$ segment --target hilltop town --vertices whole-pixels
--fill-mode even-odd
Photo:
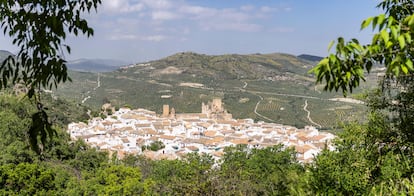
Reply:
[[[302,129],[290,126],[259,121],[255,123],[253,119],[233,119],[231,114],[224,109],[221,99],[213,99],[212,102],[202,103],[201,113],[192,113],[176,114],[174,108],[164,104],[162,114],[158,115],[155,112],[143,109],[137,109],[121,108],[104,119],[97,117],[92,119],[87,123],[72,123],[68,125],[68,131],[72,139],[80,139],[100,150],[108,151],[111,156],[115,155],[119,158],[123,158],[126,154],[143,155],[152,159],[177,159],[190,152],[208,153],[216,159],[220,159],[224,154],[225,147],[243,144],[251,148],[263,148],[279,144],[296,149],[298,161],[309,162],[324,148],[334,149],[330,142],[335,137],[332,133],[321,132],[309,125]],[[151,150],[147,148],[153,144],[161,145],[159,149]]]

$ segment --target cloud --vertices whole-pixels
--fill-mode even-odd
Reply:
[[[259,25],[254,23],[254,16],[249,13],[245,11],[254,9],[254,6],[244,6],[239,9],[235,8],[226,8],[220,9],[198,6],[193,6],[185,5],[179,8],[178,11],[181,15],[185,15],[181,18],[187,18],[196,22],[200,29],[208,31],[216,30],[223,31],[232,31],[253,32],[258,31],[263,28]]]
[[[152,14],[152,19],[157,21],[164,20],[171,20],[179,18],[179,16],[173,12],[167,11],[154,11]]]
[[[111,35],[109,36],[109,40],[113,41],[128,40],[136,40],[137,38],[137,36],[136,35],[128,34],[117,34],[115,35]]]
[[[212,22],[208,22],[210,23],[206,23],[202,24],[202,28],[205,30],[210,31],[231,31],[250,32],[257,32],[261,30],[262,30],[262,26],[257,24],[251,23],[228,23]]]
[[[108,1],[103,1],[103,6],[102,4],[103,9],[105,12],[114,13],[124,13],[137,12],[142,11],[145,7],[143,3],[132,3],[128,0],[106,0]]]
[[[267,6],[263,6],[260,8],[260,12],[264,13],[275,12],[279,9]]]
[[[240,7],[240,10],[246,12],[252,11],[256,8],[254,6],[250,5],[244,5]]]
[[[168,38],[166,37],[168,36],[160,35],[153,35],[151,36],[141,37],[141,40],[147,41],[158,42],[162,41]]]
[[[143,36],[131,34],[116,34],[108,36],[110,37],[107,38],[112,41],[145,41],[156,42],[160,42],[168,38],[167,36],[161,35],[155,35]]]
[[[168,9],[172,7],[173,7],[174,3],[172,1],[168,0],[142,0],[142,2],[152,9]]]
[[[218,11],[218,10],[211,8],[199,6],[195,6],[183,5],[185,6],[181,6],[178,11],[183,14],[191,16],[195,18],[204,18],[214,16]]]
[[[183,34],[189,35],[198,31],[225,31],[248,32],[259,32],[269,28],[263,26],[263,19],[271,18],[275,12],[288,11],[282,7],[243,5],[239,5],[235,7],[215,7],[200,5],[188,0],[104,0],[104,11],[103,15],[110,14],[110,17],[103,17],[107,20],[100,23],[111,24],[112,27],[105,26],[105,31],[114,33],[113,29],[119,29],[110,39],[113,40],[130,40],[153,41],[163,41],[168,37],[157,34],[169,35],[169,37],[179,37]],[[278,32],[290,32],[294,30],[286,28],[277,28],[271,31]],[[137,35],[155,35],[153,36],[135,36]],[[176,29],[185,29],[185,32]],[[123,34],[116,34],[116,33],[123,32]]]

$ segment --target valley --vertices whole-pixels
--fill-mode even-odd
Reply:
[[[360,120],[362,115],[366,108],[359,102],[345,102],[341,93],[328,93],[322,91],[322,86],[315,86],[313,77],[306,72],[317,62],[302,59],[292,55],[275,53],[276,54],[230,55],[211,56],[192,53],[179,53],[159,60],[122,67],[118,71],[98,73],[80,72],[70,71],[73,83],[66,83],[59,87],[56,95],[71,99],[98,110],[105,103],[109,103],[118,108],[124,106],[135,108],[143,108],[160,113],[164,103],[176,108],[177,113],[199,112],[199,104],[215,98],[221,98],[229,112],[237,119],[251,118],[257,121],[272,122],[300,127],[312,125],[322,129],[331,129],[337,126],[337,122]],[[363,88],[359,89],[360,93],[376,83],[370,79]]]

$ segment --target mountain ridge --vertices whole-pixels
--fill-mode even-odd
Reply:
[[[153,76],[159,75],[162,73],[170,73],[165,69],[170,69],[171,73],[175,73],[202,76],[210,76],[216,79],[262,79],[272,77],[279,75],[293,74],[296,75],[307,75],[307,71],[314,65],[307,61],[290,54],[280,53],[258,54],[249,54],[245,55],[237,54],[211,55],[202,54],[191,52],[181,52],[160,59],[125,67],[121,71],[128,72],[130,68],[132,72],[145,72]],[[151,65],[145,67],[144,64]]]

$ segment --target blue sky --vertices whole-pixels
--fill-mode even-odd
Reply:
[[[379,14],[382,11],[375,8],[379,0],[104,0],[98,12],[86,16],[90,24],[95,30],[95,36],[88,39],[84,37],[69,37],[67,43],[72,46],[72,55],[66,55],[66,59],[91,58],[102,58],[121,59],[131,62],[141,62],[161,58],[178,52],[189,51],[206,54],[222,54],[237,53],[241,54],[282,52],[297,55],[304,53],[323,56],[328,55],[327,48],[329,42],[339,36],[350,38],[357,38],[366,43],[370,40],[372,33],[368,30],[360,32],[360,23],[367,17]],[[8,38],[0,36],[0,48],[16,52],[16,48],[11,45]]]

